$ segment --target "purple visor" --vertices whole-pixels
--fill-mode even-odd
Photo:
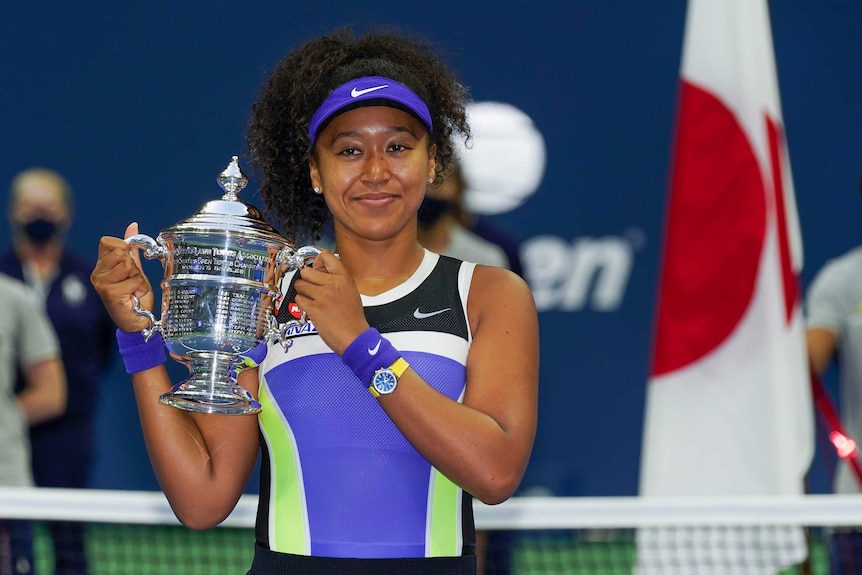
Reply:
[[[311,143],[315,141],[318,134],[324,123],[348,107],[352,106],[356,103],[369,100],[387,100],[397,103],[413,114],[425,124],[430,132],[434,132],[430,113],[426,104],[417,94],[401,83],[388,78],[376,76],[369,76],[352,80],[336,88],[324,101],[312,116],[308,130]]]

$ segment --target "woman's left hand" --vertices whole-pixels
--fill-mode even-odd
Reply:
[[[323,340],[332,350],[341,355],[346,347],[362,332],[369,327],[363,311],[360,295],[353,278],[338,257],[329,250],[324,250],[316,258],[312,267],[305,267],[300,272],[300,277],[294,284],[297,294],[295,302],[306,314]]]

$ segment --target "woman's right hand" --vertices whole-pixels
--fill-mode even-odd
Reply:
[[[141,268],[139,250],[130,246],[124,239],[106,236],[100,239],[97,263],[90,277],[92,283],[112,319],[121,331],[130,332],[140,331],[151,326],[149,320],[145,317],[135,313],[133,295],[137,297],[140,303],[140,308],[153,311],[154,297],[150,282]],[[127,238],[138,233],[138,223],[132,223],[126,229],[124,237]]]

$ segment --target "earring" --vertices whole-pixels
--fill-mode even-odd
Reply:
[[[432,184],[434,182],[434,178],[430,178],[427,180],[428,184]]]
[[[314,187],[313,190],[315,194],[321,194],[321,189],[318,187]]]

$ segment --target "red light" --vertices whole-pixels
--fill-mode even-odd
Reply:
[[[857,446],[854,440],[837,431],[834,431],[829,434],[829,438],[835,447],[838,455],[841,458],[846,458],[853,456],[857,453]]]

